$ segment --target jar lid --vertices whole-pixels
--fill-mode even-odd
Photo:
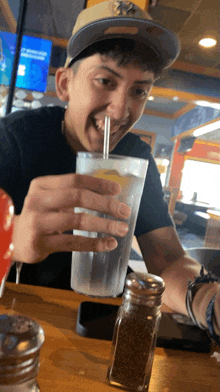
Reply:
[[[163,279],[158,276],[152,274],[146,273],[137,273],[131,272],[133,273],[128,274],[126,278],[125,284],[125,288],[129,290],[133,293],[139,295],[151,295],[161,296],[165,288],[165,284],[163,280]]]
[[[23,381],[36,376],[38,369],[39,355],[40,349],[44,341],[44,332],[41,326],[35,321],[23,315],[14,315],[2,314],[0,317],[0,384],[12,384],[16,382]]]

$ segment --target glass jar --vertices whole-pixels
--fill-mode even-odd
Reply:
[[[139,274],[131,273],[126,278],[122,304],[119,309],[114,330],[112,347],[111,362],[108,371],[108,379],[110,384],[134,391],[148,391],[156,341],[160,317],[161,297],[165,287],[164,282],[160,277],[150,274]]]
[[[3,392],[40,392],[39,386],[36,380],[34,379],[30,380],[29,380],[23,383],[23,382],[18,384],[10,385],[0,385],[0,391]]]
[[[2,314],[0,317],[0,392],[40,392],[36,379],[39,369],[39,356],[41,347],[44,342],[44,332],[40,325],[35,321],[22,315],[14,315]]]

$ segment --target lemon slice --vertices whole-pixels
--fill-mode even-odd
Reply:
[[[113,170],[100,169],[92,173],[92,176],[99,178],[110,180],[115,182],[119,184],[123,187],[126,186],[132,181],[133,177],[131,176],[121,176],[117,171],[113,169]]]

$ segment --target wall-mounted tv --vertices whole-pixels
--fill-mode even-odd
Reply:
[[[45,92],[47,85],[47,80],[49,69],[52,46],[52,42],[44,39],[24,35],[22,39],[21,49],[16,82],[16,87],[24,89]],[[10,81],[13,64],[13,62],[16,46],[16,34],[0,31],[0,84],[9,85]]]
[[[194,142],[196,138],[197,137],[189,137],[181,139],[180,144],[177,151],[179,153],[184,153],[190,151],[192,149]]]

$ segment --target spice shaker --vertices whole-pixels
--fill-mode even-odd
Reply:
[[[0,392],[40,392],[36,379],[37,374],[39,370],[39,356],[41,347],[44,342],[44,332],[40,325],[35,321],[23,315],[14,315],[2,314],[0,317]]]
[[[161,316],[160,308],[161,306],[161,297],[165,287],[164,281],[160,277],[150,274],[143,274],[129,273],[126,278],[122,304],[119,309],[114,329],[111,358],[111,363],[109,367],[107,376],[110,384],[134,391],[148,391],[158,329]]]

